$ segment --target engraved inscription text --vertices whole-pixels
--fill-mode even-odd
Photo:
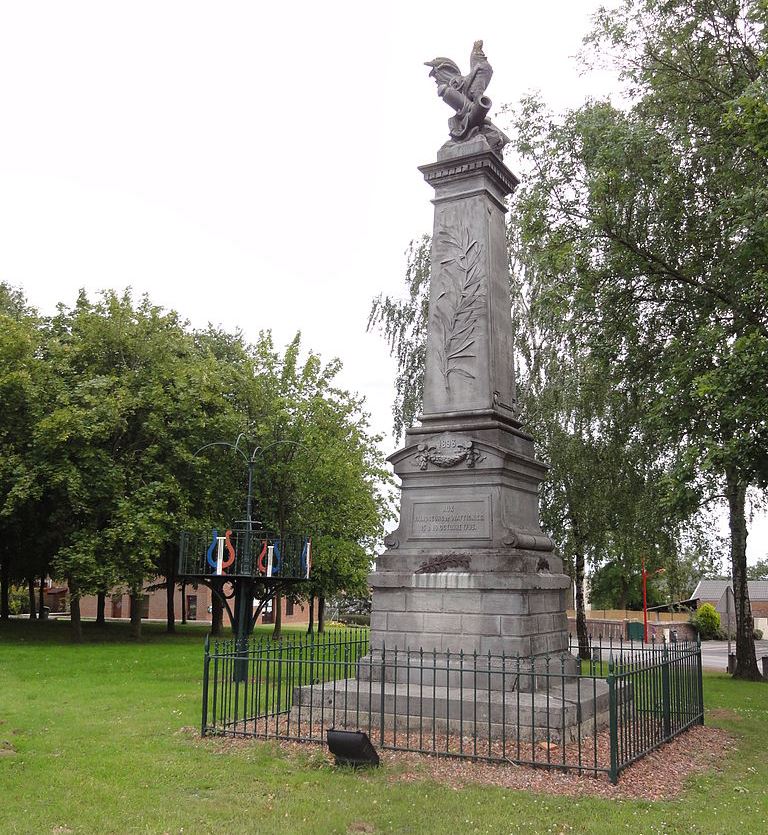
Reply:
[[[412,521],[412,537],[417,538],[460,538],[485,539],[490,538],[489,499],[485,499],[450,502],[414,502]]]

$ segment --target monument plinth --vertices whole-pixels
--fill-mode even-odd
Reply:
[[[535,457],[532,437],[523,431],[516,415],[507,249],[505,231],[506,199],[519,182],[480,131],[472,139],[442,147],[436,162],[419,168],[435,191],[429,314],[423,404],[419,425],[407,430],[404,447],[389,458],[402,482],[400,525],[385,540],[386,550],[378,559],[370,581],[373,588],[372,645],[528,656],[567,651],[567,624],[564,595],[570,583],[553,551],[554,544],[539,528],[538,491],[547,467]]]

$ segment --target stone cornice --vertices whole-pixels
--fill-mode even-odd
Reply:
[[[499,158],[494,152],[484,151],[428,164],[419,167],[427,183],[436,188],[452,181],[473,177],[480,173],[491,179],[498,190],[504,195],[512,194],[519,183],[518,179]]]

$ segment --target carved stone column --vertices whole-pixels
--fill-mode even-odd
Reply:
[[[378,646],[536,655],[567,651],[565,592],[570,583],[553,551],[553,543],[539,528],[538,489],[547,467],[535,458],[532,438],[522,430],[516,414],[505,222],[505,197],[513,192],[518,181],[481,135],[465,142],[448,144],[439,152],[437,161],[420,169],[436,193],[423,413],[419,425],[407,430],[405,446],[389,458],[402,482],[400,525],[385,539],[386,551],[379,557],[370,580],[373,587],[372,644]]]

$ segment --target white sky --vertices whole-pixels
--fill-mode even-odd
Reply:
[[[44,313],[74,301],[78,289],[133,288],[203,327],[209,321],[255,338],[261,328],[271,328],[279,345],[301,329],[305,345],[344,362],[343,385],[366,395],[376,430],[390,430],[394,367],[382,338],[364,332],[371,301],[377,293],[400,294],[407,242],[432,228],[431,192],[416,167],[431,161],[447,136],[448,109],[438,98],[424,61],[446,54],[465,68],[473,40],[481,37],[495,72],[489,92],[497,108],[536,88],[558,110],[612,89],[609,76],[580,77],[574,59],[598,2],[586,0],[468,2],[257,2],[177,0],[114,2],[0,0],[0,279],[20,287]],[[768,527],[760,522],[751,536],[752,560],[766,555]]]

